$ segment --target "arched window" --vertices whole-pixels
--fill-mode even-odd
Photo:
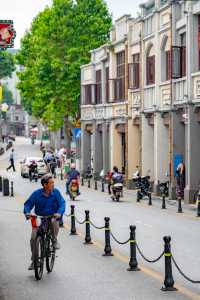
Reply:
[[[161,43],[161,79],[162,83],[164,81],[170,80],[171,76],[171,53],[169,44],[169,40],[168,36],[164,35],[164,36]]]
[[[155,82],[155,53],[154,48],[152,44],[151,44],[147,47],[146,56],[146,84],[149,85],[154,84]]]

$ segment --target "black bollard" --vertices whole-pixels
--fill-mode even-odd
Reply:
[[[162,291],[173,291],[177,290],[174,286],[174,281],[172,273],[171,253],[171,248],[170,241],[171,243],[171,238],[170,236],[165,236],[163,239],[165,244],[164,245],[165,266],[165,272],[164,287],[161,288]]]
[[[108,194],[111,195],[111,184],[108,183]]]
[[[177,213],[182,213],[183,212],[182,209],[182,199],[180,198],[178,198],[178,209]]]
[[[104,186],[104,182],[102,181],[101,193],[102,192],[106,191],[105,190]]]
[[[91,187],[90,178],[88,181],[88,188],[90,188]]]
[[[83,244],[93,244],[91,240],[90,227],[90,221],[89,212],[90,214],[89,210],[85,210],[85,217],[86,223],[85,221],[86,227],[85,243]]]
[[[11,181],[11,197],[14,197],[14,192],[13,181]]]
[[[81,181],[81,185],[84,186],[84,178],[82,176]]]
[[[166,205],[165,196],[163,193],[162,198],[162,209],[166,209]]]
[[[130,267],[126,270],[129,271],[139,271],[140,269],[138,268],[138,264],[136,254],[136,236],[135,232],[136,230],[136,226],[131,225],[130,228],[130,258],[129,265]]]
[[[149,200],[148,205],[151,206],[152,204],[152,197],[150,191],[148,194],[148,198]]]
[[[137,191],[137,202],[140,202],[141,196],[139,191]]]
[[[63,180],[63,169],[61,167],[61,174],[60,172],[61,180]]]
[[[2,192],[2,185],[3,187],[2,180],[2,176],[0,176],[0,192]]]
[[[10,195],[10,191],[9,182],[8,178],[3,178],[3,196],[9,196]]]
[[[95,190],[98,190],[97,180],[96,182],[95,180]]]
[[[200,217],[200,192],[198,193],[197,204],[197,217]]]
[[[108,217],[106,217],[104,218],[105,222],[105,245],[104,252],[103,256],[113,256],[110,242],[110,218]]]
[[[77,235],[76,231],[75,218],[75,206],[73,205],[71,205],[71,230],[70,235]]]

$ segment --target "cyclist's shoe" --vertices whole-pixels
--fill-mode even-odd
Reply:
[[[28,268],[28,270],[34,270],[34,263],[32,261],[30,265]]]

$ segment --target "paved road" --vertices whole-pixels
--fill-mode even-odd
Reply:
[[[40,184],[30,183],[19,176],[19,163],[18,170],[14,175],[11,171],[7,174],[5,170],[7,155],[0,158],[0,164],[1,174],[11,177],[15,184],[15,198],[6,198],[0,197],[0,229],[1,239],[0,250],[1,254],[0,259],[0,298],[8,300],[21,299],[68,299],[72,300],[99,299],[107,300],[118,299],[132,300],[171,299],[199,299],[200,286],[187,283],[174,269],[174,278],[180,287],[179,292],[163,294],[160,290],[163,280],[164,260],[152,265],[147,264],[138,256],[139,263],[143,272],[132,273],[126,271],[129,252],[129,246],[120,246],[112,241],[112,246],[115,256],[111,258],[102,258],[104,239],[104,231],[91,230],[94,245],[88,246],[83,246],[84,232],[84,226],[77,226],[80,236],[71,237],[67,228],[61,230],[60,239],[63,248],[59,251],[54,273],[45,276],[41,282],[35,282],[32,272],[26,271],[29,263],[29,242],[30,226],[25,220],[21,213],[23,202],[27,197]],[[108,196],[98,191],[88,190],[85,186],[81,191],[80,201],[75,202],[78,219],[84,219],[84,209],[90,209],[92,219],[96,225],[103,225],[103,220],[105,216],[111,217],[111,227],[114,234],[123,241],[129,237],[129,224],[137,224],[137,241],[147,257],[154,258],[160,254],[163,249],[162,236],[167,235],[172,235],[172,249],[175,257],[186,273],[196,279],[200,279],[199,269],[200,261],[199,253],[200,243],[197,228],[200,220],[187,216],[179,216],[172,210],[162,211],[156,207],[147,207],[143,205],[137,205],[132,194],[126,194],[124,201],[120,203],[112,203]],[[38,145],[31,145],[23,139],[19,139],[15,147],[18,161],[26,155],[35,155],[39,154]],[[56,179],[56,183],[64,193],[64,182]],[[65,221],[69,224],[67,217]]]

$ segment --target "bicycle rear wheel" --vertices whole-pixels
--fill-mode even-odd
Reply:
[[[54,266],[55,258],[55,251],[56,253],[55,247],[55,243],[52,238],[48,238],[46,242],[47,242],[46,259],[46,268],[48,273],[52,272]]]
[[[43,274],[44,260],[44,249],[43,240],[41,236],[37,236],[35,243],[34,250],[34,259],[33,259],[35,275],[36,280],[41,280]]]

